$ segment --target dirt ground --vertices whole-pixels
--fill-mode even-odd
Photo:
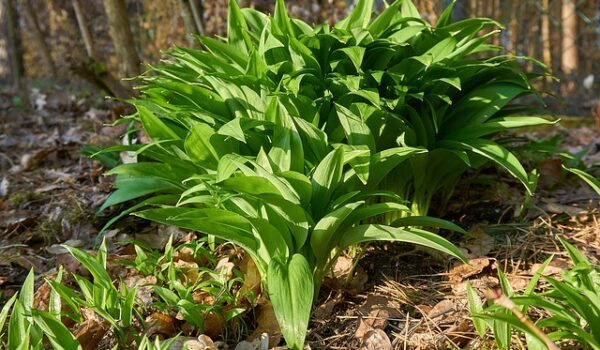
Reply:
[[[476,335],[467,310],[466,286],[467,280],[480,292],[498,287],[497,269],[505,271],[515,290],[523,289],[541,262],[553,253],[555,257],[546,273],[558,275],[568,264],[568,259],[557,243],[557,236],[565,237],[596,262],[600,247],[600,214],[599,197],[579,181],[561,173],[560,161],[549,159],[536,163],[542,175],[538,191],[527,213],[514,216],[523,201],[523,189],[503,172],[489,171],[479,175],[488,180],[503,179],[490,186],[473,183],[460,188],[444,210],[444,217],[452,220],[468,230],[468,234],[450,236],[469,256],[472,265],[466,265],[401,244],[377,244],[351,254],[364,255],[354,270],[350,254],[339,259],[332,276],[326,280],[313,314],[307,339],[311,349],[397,349],[494,348],[492,339],[479,340]],[[50,274],[61,264],[72,263],[57,244],[66,243],[89,250],[99,242],[99,230],[120,208],[95,213],[111,191],[112,178],[103,176],[105,168],[80,153],[83,146],[90,145],[106,146],[118,142],[123,129],[105,126],[127,110],[121,103],[88,97],[77,97],[68,91],[40,92],[34,98],[35,110],[14,107],[6,95],[0,101],[0,294],[0,304],[17,291],[31,267],[39,274]],[[583,161],[590,165],[600,163],[600,134],[586,120],[536,132],[530,131],[518,135],[538,140],[557,134],[563,140],[560,148],[573,153],[588,149]],[[127,217],[108,233],[109,243],[132,239],[153,243],[160,249],[171,229]],[[260,305],[250,318],[245,333],[250,334],[257,327],[268,333],[274,331],[268,316],[261,317]],[[235,341],[228,340],[229,348],[235,348]],[[270,345],[277,345],[278,339],[275,335]],[[187,232],[176,232],[183,238]]]

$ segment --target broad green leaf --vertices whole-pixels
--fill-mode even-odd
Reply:
[[[563,165],[563,168],[568,171],[576,175],[588,184],[594,191],[600,195],[600,180],[594,177],[588,173],[582,170],[575,168],[568,168]]]
[[[341,180],[342,176],[343,160],[343,150],[340,148],[330,152],[319,164],[316,168],[312,176],[312,202],[313,216],[319,218],[324,214],[321,214],[327,206],[331,198],[333,192]]]
[[[248,28],[236,0],[228,1],[227,37],[227,40],[229,45],[245,54],[249,52],[252,46],[252,43],[248,34]]]
[[[60,319],[62,307],[60,294],[56,290],[52,289],[50,293],[48,304],[48,311],[56,318]],[[64,269],[63,270],[63,266],[60,266],[56,276],[54,280],[57,283],[61,283]]]
[[[138,104],[136,106],[140,120],[144,128],[153,141],[179,139],[179,136],[170,128],[159,118],[154,115],[149,109],[143,106]]]
[[[433,217],[427,216],[407,216],[409,217],[400,218],[392,222],[389,226],[398,227],[408,227],[412,226],[421,227],[431,227],[440,228],[462,233],[467,233],[464,229],[449,221]]]
[[[397,15],[399,11],[400,6],[403,0],[396,0],[376,17],[371,23],[368,27],[369,32],[371,32],[376,38],[380,35],[387,29],[388,29],[392,21]]]
[[[295,254],[287,261],[278,257],[272,259],[269,265],[267,283],[269,297],[272,303],[281,330],[289,348],[293,350],[302,350],[303,348],[312,306],[314,285],[311,268],[303,255]]]
[[[17,298],[18,294],[19,293],[15,293],[11,298],[7,300],[5,304],[3,306],[0,312],[0,335],[4,334],[3,331],[4,325],[5,323],[12,306],[15,302]]]
[[[377,203],[361,207],[354,210],[352,212],[345,220],[344,227],[360,223],[364,223],[370,219],[376,219],[377,216],[388,213],[399,212],[410,212],[410,208],[405,205],[393,202],[385,202],[381,203]]]
[[[468,125],[459,130],[456,130],[448,134],[447,138],[456,140],[465,139],[480,138],[480,137],[516,128],[540,125],[551,125],[556,123],[558,121],[552,121],[539,117],[528,116],[526,117],[511,117],[495,118],[482,124],[478,124]]]
[[[359,0],[355,6],[353,10],[348,17],[343,20],[339,21],[335,27],[344,29],[349,30],[356,28],[362,29],[366,29],[370,22],[373,9],[373,0]]]
[[[443,27],[452,23],[452,14],[453,8],[456,2],[456,0],[452,0],[450,4],[446,7],[438,19],[435,26],[438,28]]]
[[[420,19],[421,17],[418,10],[411,0],[404,0],[401,5],[401,14],[403,17],[407,17]]]
[[[315,256],[317,260],[320,264],[324,264],[330,257],[330,253],[335,246],[337,246],[340,236],[337,231],[349,215],[366,202],[363,201],[346,204],[326,215],[316,223],[310,239],[310,243]]]
[[[486,325],[485,321],[475,315],[479,314],[483,312],[483,305],[481,300],[474,289],[468,280],[466,285],[467,291],[467,296],[469,308],[469,311],[472,317],[472,321],[478,335],[483,338],[486,333]]]
[[[165,224],[169,224],[188,229],[211,234],[222,239],[230,241],[239,245],[251,253],[256,252],[258,247],[257,243],[252,232],[252,225],[246,218],[231,212],[220,209],[199,209],[168,207],[162,208],[150,209],[134,213],[134,215],[147,219]]]
[[[344,53],[350,60],[354,66],[357,72],[360,71],[363,59],[365,52],[366,49],[364,47],[356,46],[350,46],[352,47],[347,47],[339,49],[339,51]]]
[[[24,312],[28,316],[33,308],[35,291],[34,290],[34,281],[35,275],[34,270],[35,269],[31,268],[25,280],[22,285],[19,297],[19,302],[20,302]]]
[[[450,255],[459,259],[464,262],[467,261],[462,251],[445,239],[437,235],[427,231],[412,228],[402,229],[389,226],[373,224],[361,225],[346,230],[341,238],[339,245],[342,249],[357,243],[373,241],[397,241],[421,245]]]
[[[448,122],[446,125],[446,132],[450,133],[467,125],[476,125],[484,123],[516,97],[528,90],[519,85],[511,82],[494,82],[475,89],[452,107],[446,118]]]
[[[188,154],[193,161],[216,169],[219,160],[224,154],[231,153],[236,149],[233,142],[226,140],[224,136],[217,134],[209,125],[198,123],[191,129],[189,134],[185,140],[185,148]]]
[[[452,148],[464,149],[471,151],[491,160],[496,164],[504,168],[505,169],[522,183],[530,194],[533,192],[529,184],[527,173],[515,155],[495,142],[483,139],[470,139],[472,140],[456,141],[446,140],[438,142],[438,146]]]
[[[65,245],[62,246],[67,249],[90,273],[94,279],[94,283],[98,285],[107,290],[114,290],[115,288],[112,283],[112,279],[109,275],[107,271],[105,266],[100,262],[95,259],[85,252],[77,248]]]
[[[67,350],[80,350],[82,347],[74,336],[61,321],[60,318],[57,318],[48,312],[35,309],[31,311],[36,324],[36,325],[40,327],[52,345],[54,349]]]
[[[98,210],[100,212],[109,207],[118,204],[134,199],[158,192],[173,192],[181,188],[163,179],[160,179],[148,177],[133,177],[131,178],[124,178],[120,179],[119,188],[113,192],[109,196]]]
[[[375,151],[375,142],[372,134],[368,126],[361,118],[361,117],[355,114],[348,109],[336,103],[335,107],[339,121],[343,128],[350,145],[361,146],[368,146],[370,150]]]
[[[22,348],[27,350],[29,346],[31,324],[27,321],[22,303],[19,299],[13,306],[8,325],[8,333],[7,340],[8,349],[11,350]]]

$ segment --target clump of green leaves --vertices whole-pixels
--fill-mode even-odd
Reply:
[[[9,350],[40,350],[45,349],[44,343],[46,339],[54,349],[67,350],[81,350],[80,344],[60,320],[61,314],[60,298],[55,290],[51,292],[48,311],[39,310],[34,308],[34,273],[32,269],[27,276],[19,293],[17,293],[7,301],[0,312],[0,345]],[[61,270],[55,279],[60,281],[62,274]],[[4,332],[4,326],[8,318],[7,332]]]
[[[513,292],[504,274],[499,270],[499,278],[503,293],[510,298],[518,313],[527,315],[529,309],[534,308],[542,311],[541,316],[534,322],[516,315],[504,306],[493,304],[485,308],[472,287],[468,286],[469,303],[477,333],[483,337],[486,333],[486,327],[492,329],[496,343],[500,349],[510,349],[512,331],[517,330],[526,336],[528,349],[548,349],[548,342],[575,342],[587,348],[600,349],[600,302],[597,298],[600,294],[600,270],[572,245],[565,240],[558,238],[573,262],[573,267],[564,271],[560,280],[542,274],[553,258],[548,258],[540,267],[522,294]],[[541,277],[549,284],[543,292],[534,292]],[[536,329],[544,331],[547,336],[541,338]]]
[[[214,314],[227,323],[243,313],[246,309],[240,306],[247,299],[252,299],[256,296],[244,295],[239,290],[244,281],[238,269],[231,270],[232,276],[228,276],[229,271],[219,268],[212,251],[209,250],[206,238],[191,241],[187,243],[174,246],[171,238],[167,243],[162,254],[134,243],[136,257],[134,261],[123,261],[127,265],[132,267],[146,276],[153,276],[157,278],[157,283],[152,286],[154,293],[160,300],[152,306],[167,313],[180,313],[186,322],[195,327],[199,333],[204,333],[205,319],[208,314]],[[193,261],[207,260],[201,267],[192,263],[184,267],[178,266],[175,256],[185,251]],[[194,299],[194,293],[202,293],[214,297],[214,301],[210,304],[197,303]]]
[[[167,349],[176,338],[162,342],[151,342],[138,326],[144,324],[143,311],[136,298],[139,285],[128,288],[122,280],[116,283],[107,271],[107,244],[103,242],[94,256],[76,248],[65,247],[91,275],[91,280],[72,273],[76,288],[72,287],[63,281],[63,270],[60,268],[55,278],[44,280],[50,285],[51,289],[47,311],[35,309],[34,271],[30,271],[19,292],[6,301],[0,313],[0,347],[12,350],[39,350],[47,348],[47,342],[56,350],[82,350],[79,342],[63,322],[66,317],[78,325],[85,321],[83,309],[91,311],[109,324],[112,333],[116,335],[115,348],[130,348],[136,343],[139,350],[152,349]],[[160,283],[151,286],[158,301],[152,307],[168,312],[181,312],[185,320],[195,327],[198,332],[202,332],[204,326],[202,317],[209,313],[215,314],[229,322],[245,309],[229,307],[225,311],[224,306],[237,306],[237,294],[232,293],[232,284],[241,282],[241,277],[230,279],[214,268],[205,268],[197,275],[202,277],[195,281],[186,281],[180,276],[181,271],[173,264],[173,253],[184,248],[190,248],[193,254],[205,254],[201,241],[179,246],[174,248],[169,241],[164,256],[136,245],[137,259],[128,265],[144,275],[155,275]],[[192,292],[200,290],[215,298],[215,303],[211,305],[203,305],[192,299]],[[142,260],[149,260],[155,264],[151,270]],[[8,324],[5,333],[3,328],[8,319]]]
[[[133,212],[140,217],[210,234],[243,247],[255,259],[289,348],[300,349],[303,345],[312,303],[325,274],[342,250],[356,243],[381,240],[410,242],[423,245],[462,258],[460,251],[444,239],[421,228],[430,227],[462,231],[453,224],[427,216],[433,196],[444,191],[447,199],[464,170],[479,168],[490,161],[507,170],[531,191],[528,175],[514,154],[491,138],[499,132],[517,127],[551,123],[540,117],[516,117],[530,108],[511,104],[516,98],[537,93],[529,82],[537,75],[523,73],[515,57],[497,55],[500,48],[486,43],[500,25],[491,19],[475,18],[452,23],[450,5],[433,25],[423,20],[410,0],[397,0],[373,19],[373,0],[360,0],[349,17],[333,25],[313,26],[288,16],[283,1],[277,0],[273,16],[238,7],[236,1],[229,1],[227,40],[198,36],[202,49],[175,48],[164,63],[143,76],[142,98],[131,101],[138,111],[121,122],[138,121],[152,140],[150,145],[116,146],[102,152],[136,151],[140,163],[119,165],[108,173],[116,176],[115,190],[102,208],[136,199],[138,203],[113,220]]]

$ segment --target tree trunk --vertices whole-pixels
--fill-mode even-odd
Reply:
[[[87,55],[91,58],[95,60],[97,59],[91,32],[90,32],[80,0],[72,0],[72,6],[73,6],[77,21],[80,32],[86,49]]]
[[[42,31],[39,25],[36,13],[31,5],[28,0],[20,0],[19,3],[21,7],[23,14],[27,22],[30,27],[31,34],[36,45],[43,60],[51,75],[51,76],[55,77],[57,76],[56,67],[52,58],[50,50],[46,42]]]
[[[542,0],[542,6],[541,29],[542,51],[542,61],[551,71],[552,67],[552,62],[550,32],[549,7],[549,0]],[[550,83],[552,78],[548,75],[545,79],[546,83]]]
[[[132,96],[132,91],[125,86],[106,69],[105,65],[101,63],[94,47],[94,40],[86,20],[84,10],[81,4],[80,0],[72,0],[72,4],[75,12],[78,25],[86,50],[89,59],[85,62],[73,62],[70,67],[72,71],[92,84],[104,90],[109,94],[118,98],[128,98]]]
[[[566,91],[571,92],[575,87],[575,83],[572,79],[572,75],[577,71],[578,65],[578,55],[576,42],[577,34],[577,21],[576,6],[572,0],[562,0],[562,22],[562,52],[561,67],[563,73],[567,79],[566,86]]]
[[[104,6],[108,19],[109,27],[109,31],[116,53],[119,64],[119,70],[122,75],[129,77],[137,76],[140,72],[139,59],[135,49],[133,37],[129,24],[127,11],[124,0],[103,0]]]
[[[7,31],[6,6],[3,0],[0,4],[0,83],[3,83],[12,79],[10,69],[10,55],[8,42],[6,33]]]
[[[189,0],[179,0],[180,12],[184,22],[186,37],[190,46],[195,46],[196,42],[193,35],[198,33],[195,22],[190,2]]]
[[[204,13],[203,9],[204,9],[202,0],[188,0],[188,1],[193,17],[197,31],[200,35],[204,35],[204,26],[203,17]]]
[[[24,99],[27,99],[27,90],[26,92],[23,76],[24,76],[23,53],[21,43],[20,32],[18,28],[18,15],[16,11],[14,1],[12,0],[2,0],[5,8],[6,21],[7,43],[9,54],[10,68],[13,87]]]

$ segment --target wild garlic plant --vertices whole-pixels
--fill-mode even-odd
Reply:
[[[462,231],[452,223],[426,216],[433,196],[443,190],[451,191],[463,172],[493,161],[529,187],[528,176],[519,161],[507,148],[492,140],[494,134],[511,128],[551,123],[542,118],[515,116],[529,109],[509,103],[522,96],[536,94],[529,81],[535,76],[523,73],[515,57],[498,55],[499,48],[486,43],[499,26],[494,20],[477,18],[451,22],[451,4],[433,25],[423,20],[410,0],[397,0],[373,19],[373,0],[360,0],[350,15],[336,24],[313,26],[288,16],[283,0],[277,0],[273,17],[250,9],[240,9],[235,1],[229,1],[228,32],[225,40],[199,36],[200,49],[174,48],[165,61],[142,76],[141,98],[130,101],[138,111],[121,122],[138,121],[151,139],[151,144],[111,147],[102,152],[137,151],[140,163],[118,165],[108,173],[116,176],[115,190],[103,206],[107,207],[135,199],[139,202],[114,219],[130,213],[148,219],[206,233],[242,246],[255,260],[269,294],[288,345],[293,349],[302,349],[312,303],[325,273],[343,249],[358,242],[385,240],[416,243],[462,258],[460,251],[446,240],[421,228],[438,227]],[[487,53],[489,58],[476,58]]]

